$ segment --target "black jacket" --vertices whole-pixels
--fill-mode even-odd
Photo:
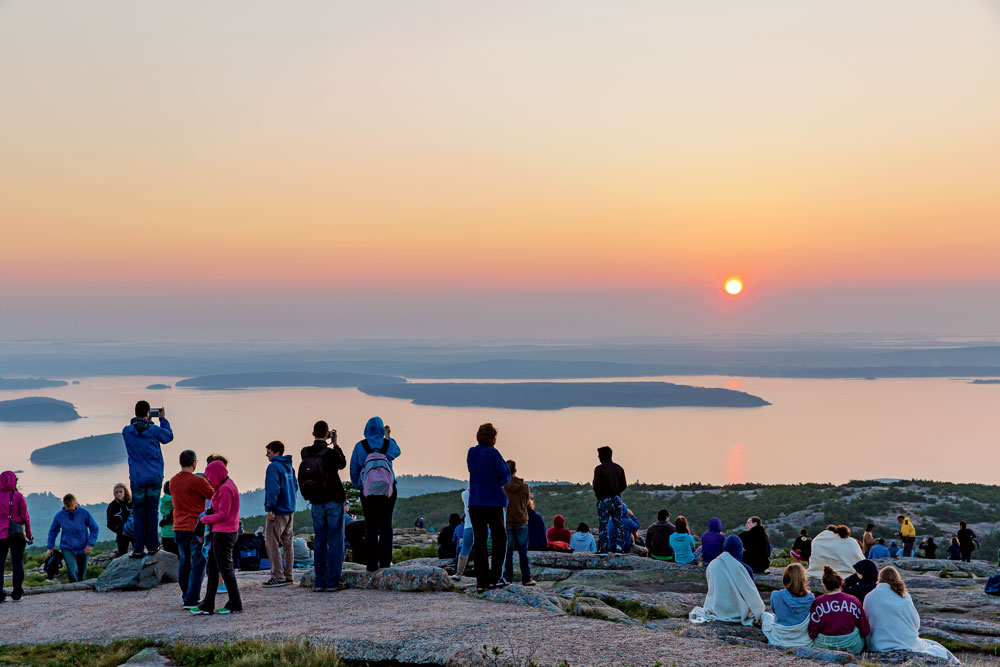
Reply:
[[[812,541],[811,537],[799,535],[793,545],[793,550],[799,551],[800,559],[808,561],[811,556]]]
[[[627,488],[627,485],[623,468],[612,461],[607,461],[598,465],[594,470],[593,489],[597,500],[599,501],[618,496]]]
[[[313,445],[303,448],[300,454],[302,458],[319,455],[322,450],[327,449],[322,455],[323,470],[327,478],[327,493],[316,500],[312,504],[321,504],[329,502],[346,502],[346,494],[339,476],[339,471],[344,469],[347,464],[347,460],[339,445],[328,446],[326,440],[315,440]]]
[[[764,528],[758,524],[740,535],[744,548],[743,562],[751,567],[755,573],[762,573],[770,567],[770,553],[771,549],[768,536]]]
[[[107,526],[109,530],[117,535],[120,535],[126,522],[131,513],[132,506],[126,502],[115,499],[108,504],[106,512],[107,516]]]
[[[649,549],[650,556],[656,556],[662,558],[672,558],[674,553],[669,543],[669,538],[676,530],[674,525],[669,521],[657,521],[649,526],[646,532],[645,546]]]

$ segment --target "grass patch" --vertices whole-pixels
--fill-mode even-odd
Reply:
[[[148,640],[134,639],[114,642],[108,645],[83,644],[70,642],[63,642],[35,645],[0,645],[0,664],[17,665],[30,665],[34,667],[116,667],[124,662],[143,649],[154,644]]]
[[[437,546],[433,545],[423,546],[418,546],[408,545],[393,550],[392,559],[393,563],[397,563],[419,558],[437,558]]]
[[[168,645],[160,648],[161,654],[172,660],[180,667],[213,667],[217,666],[260,667],[279,664],[291,667],[341,667],[345,664],[333,648],[315,645],[309,642],[270,642],[258,640],[240,640],[219,645],[197,646],[178,644]]]
[[[936,636],[932,633],[919,635],[923,638],[931,639],[938,642],[953,653],[965,653],[994,656],[995,657],[1000,656],[1000,643],[996,643],[983,645],[943,638]]]
[[[642,623],[646,623],[652,620],[664,618],[669,618],[670,616],[653,607],[635,601],[618,599],[612,601],[609,597],[605,602],[609,605],[623,612],[631,618]]]

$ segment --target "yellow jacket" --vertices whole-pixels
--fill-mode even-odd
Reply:
[[[900,531],[900,535],[904,538],[910,538],[916,536],[916,530],[909,517],[904,517],[901,527]]]

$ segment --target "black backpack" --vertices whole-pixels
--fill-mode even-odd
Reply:
[[[307,454],[308,448],[303,449],[298,472],[298,483],[302,496],[311,503],[320,502],[328,493],[328,483],[323,458],[330,449],[325,446],[317,453]]]

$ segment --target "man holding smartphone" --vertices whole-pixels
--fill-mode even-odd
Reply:
[[[171,426],[165,417],[164,409],[159,407],[151,417],[150,403],[141,399],[135,406],[135,416],[122,432],[128,456],[130,482],[133,498],[134,536],[131,557],[140,558],[147,554],[153,554],[160,551],[158,519],[159,500],[164,474],[164,463],[161,446],[170,443],[174,438]],[[158,418],[159,426],[153,424],[152,417]]]

